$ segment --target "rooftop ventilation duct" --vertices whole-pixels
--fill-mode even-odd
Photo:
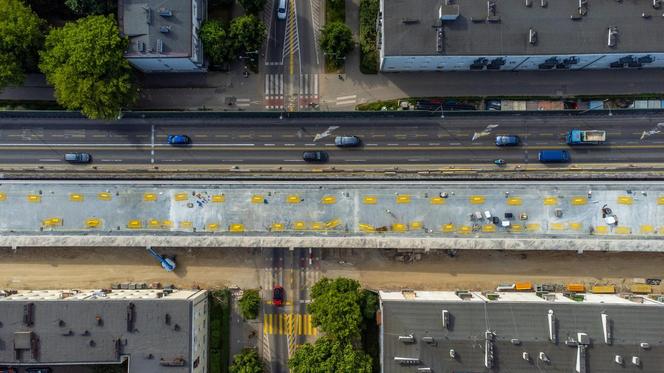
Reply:
[[[547,316],[547,321],[549,334],[548,336],[550,341],[554,343],[556,343],[557,337],[555,327],[555,322],[556,322],[553,310],[549,310]]]
[[[603,335],[605,344],[610,345],[612,342],[612,333],[611,328],[610,321],[607,314],[602,312],[601,317],[603,331]]]
[[[608,28],[608,46],[612,48],[615,48],[617,44],[618,32],[618,28],[615,26],[613,26]]]
[[[529,31],[529,35],[528,40],[531,45],[535,45],[537,42],[537,32],[532,28],[530,28]]]

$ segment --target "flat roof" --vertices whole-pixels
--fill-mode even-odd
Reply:
[[[386,299],[381,292],[382,322],[382,361],[384,373],[403,372],[413,372],[415,368],[428,367],[434,372],[440,373],[489,371],[485,368],[486,331],[491,332],[494,360],[492,372],[529,373],[536,371],[557,372],[574,372],[577,359],[577,346],[565,342],[571,340],[578,341],[578,333],[586,333],[591,341],[585,350],[585,372],[609,373],[614,372],[624,372],[626,368],[634,367],[631,362],[633,356],[639,357],[642,371],[653,371],[664,365],[664,309],[662,304],[632,302],[628,304],[615,303],[494,301],[478,302],[450,301],[432,301],[429,296],[425,301]],[[610,345],[605,343],[601,313],[606,313],[612,336]],[[548,312],[552,310],[554,317],[555,343],[549,340]],[[395,357],[419,359],[419,364],[409,365],[395,361]],[[447,310],[449,317],[448,328],[443,327],[442,310]],[[399,342],[399,336],[413,335],[414,343]],[[623,366],[615,363],[615,355],[620,355],[624,361]],[[538,359],[542,351],[549,362]],[[524,360],[523,352],[528,352],[529,360]],[[454,350],[455,358],[450,358],[450,350]],[[649,344],[648,349],[640,346],[644,342]],[[428,343],[423,337],[433,337]]]
[[[122,5],[118,11],[122,12],[120,18],[120,27],[123,33],[128,37],[130,42],[125,56],[130,57],[187,57],[192,55],[192,0],[121,0]],[[158,45],[162,46],[162,52],[158,52]]]
[[[530,55],[558,55],[653,52],[664,52],[664,21],[661,10],[652,9],[652,1],[588,1],[585,15],[580,15],[578,10],[579,0],[543,0],[548,5],[542,8],[540,0],[532,0],[531,6],[527,8],[525,0],[495,0],[495,12],[489,22],[487,0],[452,0],[458,7],[458,17],[454,20],[444,21],[444,33],[443,52],[439,54],[437,33],[434,27],[440,25],[439,10],[445,0],[417,0],[416,5],[410,0],[382,0],[384,4],[384,47],[386,56],[453,55],[485,56]],[[616,47],[608,47],[608,27],[617,27],[618,33]],[[534,45],[529,43],[529,31],[531,27],[537,34],[537,41]],[[455,13],[447,5],[446,12]]]
[[[126,356],[130,356],[130,372],[160,372],[166,370],[173,373],[189,372],[192,363],[190,359],[192,347],[192,304],[205,300],[206,292],[201,290],[183,291],[176,290],[171,294],[156,295],[158,290],[113,290],[106,296],[99,296],[100,290],[74,291],[70,290],[42,291],[20,291],[16,294],[0,297],[0,341],[5,348],[0,348],[0,361],[4,364],[55,364],[118,363]],[[168,362],[184,359],[184,366],[163,367],[162,360]],[[129,331],[128,315],[133,307],[133,330]],[[29,312],[31,322],[25,322]],[[61,298],[62,294],[72,294]]]

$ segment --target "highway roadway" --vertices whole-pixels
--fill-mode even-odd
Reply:
[[[566,149],[570,151],[573,163],[583,164],[664,162],[664,115],[581,115],[573,116],[489,116],[430,118],[353,118],[261,119],[257,118],[217,119],[125,119],[115,122],[100,122],[81,119],[0,119],[0,165],[64,164],[63,157],[66,152],[90,152],[93,157],[93,164],[162,165],[303,165],[302,151],[323,150],[329,153],[329,165],[443,165],[486,164],[497,158],[505,159],[509,164],[537,164],[537,151],[544,149]],[[571,128],[607,130],[607,144],[571,147],[564,144],[563,134]],[[333,144],[335,135],[355,135],[362,138],[363,146],[353,149],[338,149]],[[515,134],[521,136],[523,145],[512,148],[498,148],[492,143],[497,134]],[[192,145],[184,147],[168,146],[166,138],[170,134],[186,134],[192,138]]]

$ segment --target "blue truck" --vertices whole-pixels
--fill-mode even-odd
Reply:
[[[606,141],[606,131],[600,130],[586,130],[572,129],[567,133],[566,137],[566,141],[568,145],[600,144]]]
[[[539,152],[538,156],[538,160],[543,163],[565,163],[570,161],[569,153],[565,150],[544,150]]]

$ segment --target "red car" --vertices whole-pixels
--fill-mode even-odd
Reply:
[[[281,285],[276,285],[273,289],[273,305],[279,307],[283,305],[284,295],[284,289]]]

